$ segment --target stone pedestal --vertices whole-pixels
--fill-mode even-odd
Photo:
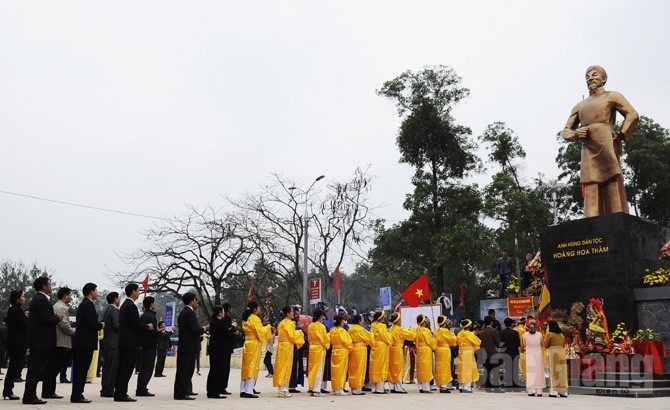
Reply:
[[[547,268],[552,308],[569,309],[572,303],[579,301],[586,305],[591,297],[602,298],[610,329],[612,331],[618,322],[625,322],[629,328],[638,329],[638,321],[633,288],[641,286],[646,267],[652,270],[659,266],[659,249],[670,237],[670,229],[631,215],[619,213],[611,215],[575,220],[544,228],[540,235],[542,258]]]
[[[666,351],[670,352],[670,286],[655,287],[634,289],[634,294],[637,310],[639,328],[643,329],[647,328],[652,329],[660,336],[665,345]],[[663,363],[664,369],[664,373],[670,373],[670,359],[666,357]]]

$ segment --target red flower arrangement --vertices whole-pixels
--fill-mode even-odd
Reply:
[[[660,258],[663,259],[670,259],[670,239],[665,245],[660,248]]]

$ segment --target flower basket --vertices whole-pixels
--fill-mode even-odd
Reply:
[[[507,293],[511,296],[513,293],[515,297],[520,291],[520,287],[519,285],[515,283],[512,283],[506,287]]]
[[[659,286],[663,286],[670,282],[670,271],[661,267],[652,272],[648,269],[645,270],[645,274],[643,277],[643,284],[650,287]]]
[[[670,259],[670,239],[664,246],[660,248],[660,258],[663,259]]]

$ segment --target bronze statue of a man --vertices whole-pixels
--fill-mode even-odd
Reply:
[[[620,162],[623,141],[631,137],[640,116],[623,95],[615,91],[607,91],[603,88],[607,80],[607,74],[602,67],[594,65],[586,70],[586,81],[589,92],[589,96],[573,108],[562,135],[566,141],[582,141],[580,180],[584,195],[584,218],[621,212],[629,213]],[[617,111],[623,116],[624,120],[619,131],[613,131]]]

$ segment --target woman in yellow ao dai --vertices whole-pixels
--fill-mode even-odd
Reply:
[[[371,350],[369,376],[370,381],[374,394],[384,394],[384,384],[388,376],[389,350],[389,346],[391,342],[391,336],[384,321],[384,311],[376,311],[373,317],[373,322],[371,325],[371,332],[373,333],[374,343]]]
[[[441,393],[450,393],[450,387],[453,379],[451,369],[452,360],[450,346],[456,346],[457,338],[455,334],[450,330],[451,322],[445,315],[440,315],[437,320],[438,327],[435,332],[435,337],[437,344],[437,348],[435,352],[435,381],[439,388]]]
[[[296,329],[296,325],[293,320],[294,316],[294,311],[290,306],[286,306],[282,309],[283,319],[279,324],[277,329],[278,339],[278,345],[274,368],[273,381],[273,386],[278,388],[278,393],[279,397],[283,398],[292,397],[288,390],[288,386],[290,382],[293,361],[294,345],[300,348],[304,343],[304,334],[301,329]]]
[[[389,331],[392,339],[389,349],[389,367],[388,380],[391,385],[391,393],[402,394],[406,394],[402,384],[402,375],[404,368],[404,343],[407,339],[411,341],[415,339],[415,331],[412,327],[404,328],[400,326],[400,314],[393,312],[390,317],[391,327]]]
[[[463,319],[460,323],[461,330],[457,336],[457,343],[459,350],[457,363],[458,369],[458,379],[460,391],[464,393],[472,393],[472,386],[479,378],[479,373],[475,358],[475,351],[479,349],[481,341],[471,330],[473,325],[471,319]]]
[[[344,396],[348,395],[344,391],[346,380],[348,365],[349,353],[354,350],[353,342],[350,336],[342,326],[344,322],[342,316],[338,315],[334,317],[333,326],[329,332],[332,350],[331,359],[331,385],[335,396]]]
[[[356,314],[352,318],[348,333],[351,337],[354,349],[350,352],[348,369],[349,379],[349,384],[353,395],[362,395],[366,394],[362,390],[364,383],[367,361],[367,346],[371,346],[374,343],[373,334],[360,325],[362,319],[361,315]]]
[[[321,391],[321,386],[324,368],[326,351],[330,346],[330,338],[325,327],[321,322],[323,319],[323,311],[319,309],[315,309],[313,315],[313,319],[308,328],[309,354],[308,363],[308,385],[312,396],[319,397],[325,396]]]
[[[415,320],[418,326],[415,339],[416,349],[416,358],[417,380],[420,393],[430,393],[430,381],[434,378],[433,373],[433,351],[437,349],[437,343],[430,329],[430,324],[427,318],[424,314],[419,314]]]
[[[253,391],[257,379],[260,366],[262,344],[272,338],[272,333],[270,324],[263,326],[259,316],[260,310],[256,301],[250,301],[242,315],[242,328],[245,335],[245,339],[242,358],[240,396],[244,398],[257,398]]]

